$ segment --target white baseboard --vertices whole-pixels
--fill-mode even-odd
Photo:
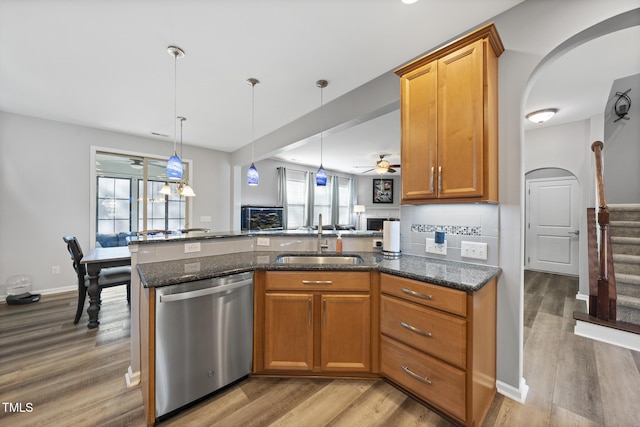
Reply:
[[[574,334],[583,337],[596,340],[621,347],[640,352],[640,335],[622,331],[608,327],[602,326],[587,322],[576,320],[576,324],[574,330]]]
[[[134,373],[132,370],[131,366],[129,366],[126,374],[125,375],[125,379],[127,386],[127,388],[132,388],[137,386],[140,382],[140,373],[139,371]]]
[[[529,388],[524,378],[521,378],[519,388],[516,388],[510,385],[500,381],[496,381],[496,386],[498,393],[499,393],[519,403],[524,404],[526,399]]]

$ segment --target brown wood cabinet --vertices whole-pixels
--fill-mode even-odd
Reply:
[[[377,372],[377,351],[371,351],[377,345],[378,333],[377,299],[371,295],[372,273],[368,272],[311,271],[293,272],[268,272],[256,272],[255,285],[254,372],[263,374],[320,375],[336,373],[367,374]],[[379,282],[374,279],[373,286]]]
[[[457,422],[469,426],[477,426],[481,424],[496,392],[496,279],[493,279],[478,291],[469,293],[382,273],[380,277],[381,299],[380,331],[381,335],[381,374],[411,394]]]
[[[492,23],[474,32],[396,70],[400,77],[401,97],[401,157],[402,181],[401,204],[468,202],[498,202],[498,108],[497,104],[498,70],[497,58],[505,50]]]

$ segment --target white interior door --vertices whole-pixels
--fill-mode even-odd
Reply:
[[[537,179],[527,180],[527,251],[525,264],[529,269],[569,275],[578,275],[578,250],[579,233],[578,196],[579,186],[576,177]]]

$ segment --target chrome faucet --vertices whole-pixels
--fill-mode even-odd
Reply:
[[[323,226],[322,223],[322,215],[320,212],[319,216],[318,233],[317,247],[317,251],[320,255],[321,254],[323,249],[328,249],[328,241],[325,241],[325,243],[322,243]]]

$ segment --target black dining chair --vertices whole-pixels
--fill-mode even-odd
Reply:
[[[73,267],[77,274],[78,282],[78,301],[74,324],[77,324],[81,318],[85,303],[89,281],[85,265],[80,262],[83,257],[83,253],[76,237],[72,236],[65,236],[63,239],[67,245],[68,251],[73,262]],[[100,272],[98,279],[98,283],[101,288],[104,288],[121,285],[126,285],[127,295],[127,302],[130,303],[131,266],[124,266],[122,267],[103,268]]]

